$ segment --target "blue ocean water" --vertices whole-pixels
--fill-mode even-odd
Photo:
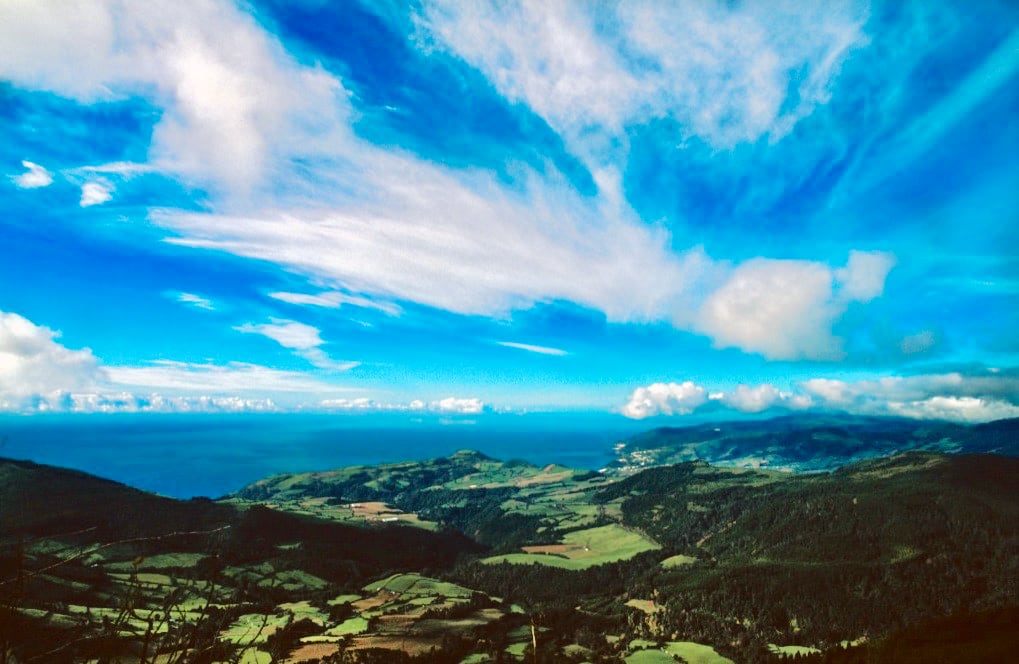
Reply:
[[[612,444],[640,430],[621,418],[603,415],[566,417],[489,415],[467,419],[414,418],[398,416],[274,415],[116,415],[0,417],[0,456],[77,469],[156,493],[179,498],[226,495],[253,481],[278,473],[322,470],[344,466],[426,459],[446,455],[460,449],[474,449],[499,459],[523,459],[538,464],[557,463],[577,468],[598,469],[612,459]]]

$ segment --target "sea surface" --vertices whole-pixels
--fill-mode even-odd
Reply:
[[[110,415],[0,416],[0,457],[15,458],[80,470],[149,491],[178,498],[223,496],[259,479],[278,473],[324,470],[344,466],[427,459],[446,455],[461,449],[474,449],[498,459],[522,459],[538,464],[557,463],[576,468],[599,469],[613,459],[612,444],[644,429],[617,416],[484,415],[471,418],[451,418],[368,415],[181,415]]]

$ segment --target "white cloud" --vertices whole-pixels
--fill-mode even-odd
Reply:
[[[896,262],[894,256],[885,252],[873,252],[851,251],[847,266],[837,271],[835,275],[841,286],[841,297],[848,301],[868,302],[882,294],[887,275]]]
[[[813,405],[812,399],[807,395],[798,395],[781,391],[775,386],[768,384],[763,384],[755,386],[740,385],[733,391],[723,395],[720,399],[725,405],[735,410],[746,413],[757,413],[776,408],[782,408],[799,410],[808,408]]]
[[[277,410],[274,398],[285,398],[290,407],[313,402],[344,392],[348,389],[297,372],[244,363],[198,364],[162,360],[139,366],[103,366],[89,349],[71,350],[55,340],[61,335],[46,327],[40,326],[17,314],[0,311],[0,412],[80,411],[85,412],[209,412]]]
[[[346,371],[358,366],[360,362],[338,362],[330,358],[320,347],[324,342],[321,338],[318,328],[294,321],[272,318],[272,323],[256,325],[249,323],[233,328],[243,333],[251,333],[263,335],[275,341],[285,348],[291,349],[298,355],[317,367],[335,371]]]
[[[100,394],[94,393],[72,394],[70,398],[70,410],[82,413],[142,413],[146,412],[167,413],[194,413],[276,412],[278,408],[271,398],[245,398],[234,396],[223,397],[213,396],[165,396],[155,393],[142,396],[123,392],[115,394]]]
[[[11,178],[17,187],[24,189],[48,187],[53,181],[51,173],[43,167],[30,161],[22,161],[22,166],[26,168],[27,172]]]
[[[365,397],[351,399],[343,398],[322,400],[319,404],[320,407],[332,410],[359,411],[386,412],[412,412],[423,411],[426,407],[424,401],[416,400],[406,404],[396,403],[384,403]]]
[[[699,250],[676,256],[668,246],[668,234],[642,225],[632,212],[607,209],[605,200],[580,197],[566,182],[550,181],[530,171],[522,191],[509,190],[488,173],[462,172],[361,146],[359,161],[366,170],[346,174],[346,184],[363,195],[357,200],[344,198],[340,186],[329,210],[325,199],[317,209],[302,209],[237,216],[162,211],[153,214],[154,220],[181,235],[168,241],[183,245],[210,248],[274,262],[328,284],[375,297],[412,301],[458,313],[498,315],[536,303],[562,298],[604,311],[612,321],[665,319],[679,294],[694,283],[711,263]]]
[[[625,416],[637,419],[659,415],[688,415],[710,403],[745,413],[760,413],[772,410],[814,410],[842,412],[859,415],[907,417],[917,419],[939,419],[960,422],[983,422],[1019,416],[1019,370],[991,370],[966,373],[956,372],[847,381],[828,378],[816,378],[801,382],[790,391],[782,391],[770,384],[740,385],[728,392],[720,391],[707,394],[705,389],[689,381],[682,383],[658,383],[635,389],[621,411]]]
[[[446,414],[479,414],[484,410],[485,405],[479,398],[464,398],[448,397],[440,400],[432,401],[429,405],[429,409],[435,412]]]
[[[712,338],[718,348],[735,347],[745,351],[759,353],[768,359],[800,359],[833,360],[843,357],[842,340],[832,335],[832,326],[852,301],[866,302],[882,294],[886,277],[895,260],[887,253],[852,251],[846,267],[835,271],[823,263],[793,260],[751,259],[733,269],[723,284],[708,296],[694,324],[696,329]]]
[[[335,410],[371,412],[419,412],[427,410],[433,412],[443,414],[480,414],[485,408],[485,404],[478,398],[463,398],[449,397],[444,399],[433,401],[428,404],[421,400],[414,400],[408,403],[384,403],[365,397],[351,399],[345,398],[326,399],[319,402],[319,406],[326,409]]]
[[[709,401],[705,389],[689,381],[679,384],[675,383],[658,383],[635,389],[621,410],[622,414],[633,419],[639,419],[659,415],[688,415]]]
[[[269,297],[292,304],[315,306],[330,308],[338,308],[344,305],[351,305],[356,307],[377,309],[391,315],[396,315],[400,314],[400,308],[394,304],[387,302],[381,302],[358,296],[346,294],[339,291],[329,291],[316,294],[309,294],[285,292],[269,292]]]
[[[297,393],[316,394],[345,391],[343,388],[318,380],[301,372],[274,369],[266,366],[237,362],[222,364],[208,364],[190,363],[167,360],[158,360],[146,365],[134,366],[107,366],[106,371],[110,383],[117,386],[153,390],[171,390],[177,393],[231,395],[258,392],[269,394],[278,393]]]
[[[556,356],[564,356],[570,354],[566,351],[561,349],[550,347],[505,341],[497,341],[496,344],[503,346],[540,354]]]
[[[719,344],[779,358],[838,358],[841,349],[830,328],[845,307],[832,287],[859,299],[874,290],[876,262],[851,258],[844,280],[824,264],[773,261],[767,270],[751,261],[735,270],[735,279],[710,296],[727,269],[696,248],[676,253],[667,230],[646,225],[623,199],[619,168],[599,158],[589,159],[599,194],[583,196],[550,165],[539,171],[514,164],[512,187],[494,173],[448,167],[367,143],[350,131],[351,106],[341,81],[316,66],[303,66],[240,7],[218,0],[193,0],[187,3],[125,3],[118,0],[0,2],[0,42],[6,46],[0,76],[19,86],[54,91],[86,102],[144,94],[160,109],[147,164],[209,190],[209,214],[153,210],[151,217],[174,234],[168,241],[272,262],[333,291],[314,295],[275,293],[277,299],[297,304],[373,306],[391,314],[399,311],[386,301],[405,300],[457,313],[501,316],[536,303],[565,300],[601,311],[612,321],[672,321],[679,328],[708,334]],[[505,96],[527,102],[587,158],[625,143],[626,127],[660,117],[676,118],[685,132],[721,149],[744,141],[781,138],[825,96],[845,54],[862,40],[863,11],[840,5],[811,12],[794,3],[765,8],[748,3],[728,12],[693,2],[674,7],[626,5],[612,21],[595,20],[584,5],[536,2],[502,8],[475,3],[428,4],[423,20],[435,38],[483,70]],[[82,186],[82,206],[108,201],[112,184],[91,180]],[[300,350],[319,367],[331,361],[317,346]],[[135,164],[111,164],[105,174],[135,173]],[[709,306],[697,312],[705,292]]]
[[[216,308],[212,301],[204,297],[191,293],[181,292],[176,294],[175,298],[178,302],[192,306],[196,308],[213,311]]]
[[[970,373],[955,372],[909,376],[898,376],[849,382],[831,379],[814,379],[803,382],[800,387],[806,394],[814,396],[819,406],[860,414],[875,415],[893,415],[923,419],[944,419],[967,422],[987,421],[1019,416],[1019,375],[1014,371],[989,371]]]
[[[903,353],[908,355],[922,353],[934,347],[937,343],[937,338],[933,331],[929,330],[922,330],[914,334],[903,337],[900,343],[900,349]]]
[[[125,178],[129,178],[139,174],[148,173],[153,171],[153,167],[147,164],[132,162],[119,161],[79,167],[70,171],[65,171],[65,173],[88,175],[98,173],[119,176]]]
[[[38,401],[61,400],[69,391],[87,387],[103,377],[98,360],[89,349],[71,350],[56,341],[60,334],[46,327],[36,325],[18,314],[0,311],[0,410],[21,410]]]
[[[848,52],[867,41],[862,29],[868,14],[859,3],[843,2],[811,6],[795,2],[764,3],[636,2],[617,4],[456,2],[451,0],[425,2],[420,23],[425,35],[480,69],[507,100],[524,102],[556,128],[583,157],[595,154],[614,138],[624,138],[624,128],[661,117],[675,118],[685,136],[696,136],[715,147],[723,149],[764,137],[774,141],[789,133],[798,121],[828,99],[830,86]]]
[[[770,359],[788,359],[799,358],[834,359],[841,354],[839,341],[831,335],[831,324],[840,312],[832,301],[832,276],[830,270],[822,264],[803,261],[783,261],[753,258],[736,268],[724,285],[707,298],[697,321],[697,328],[712,338],[718,347],[736,347],[746,351],[759,353]]]
[[[112,199],[112,188],[109,183],[97,181],[84,183],[81,188],[80,207],[88,207],[105,203]]]
[[[1006,402],[974,397],[942,397],[938,396],[920,401],[905,403],[889,403],[890,413],[917,419],[941,419],[960,422],[985,422],[1000,419],[1019,417],[1019,405],[1011,404]]]
[[[320,336],[320,331],[315,327],[294,321],[273,318],[272,323],[256,325],[249,323],[233,328],[243,333],[251,333],[263,335],[275,341],[285,348],[299,350],[305,350],[317,347],[324,343]]]
[[[172,4],[124,2],[119,0],[0,2],[0,43],[4,43],[4,56],[0,61],[0,76],[19,86],[48,90],[87,102],[145,94],[153,95],[164,109],[154,131],[152,154],[162,168],[197,178],[215,177],[215,183],[244,190],[263,180],[269,167],[301,151],[315,155],[317,145],[330,142],[332,133],[346,131],[334,121],[346,115],[348,104],[341,83],[316,67],[301,67],[247,14],[228,1],[200,0]]]

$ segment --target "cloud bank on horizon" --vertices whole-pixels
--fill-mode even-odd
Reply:
[[[0,411],[391,410],[475,414],[487,408],[616,410],[629,417],[817,409],[974,422],[1016,415],[1019,314],[1019,118],[1019,10],[1002,4],[839,2],[808,8],[801,3],[508,3],[429,0],[414,6],[191,0],[166,6],[117,0],[49,1],[0,5],[0,71],[5,258],[0,273]]]

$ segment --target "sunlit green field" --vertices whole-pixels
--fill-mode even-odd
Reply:
[[[606,563],[629,559],[640,553],[660,548],[657,544],[639,534],[616,524],[608,525],[572,532],[563,536],[558,545],[550,545],[547,552],[533,552],[504,554],[483,559],[482,562],[490,564],[505,562],[516,564],[540,564],[566,569],[579,570]]]

